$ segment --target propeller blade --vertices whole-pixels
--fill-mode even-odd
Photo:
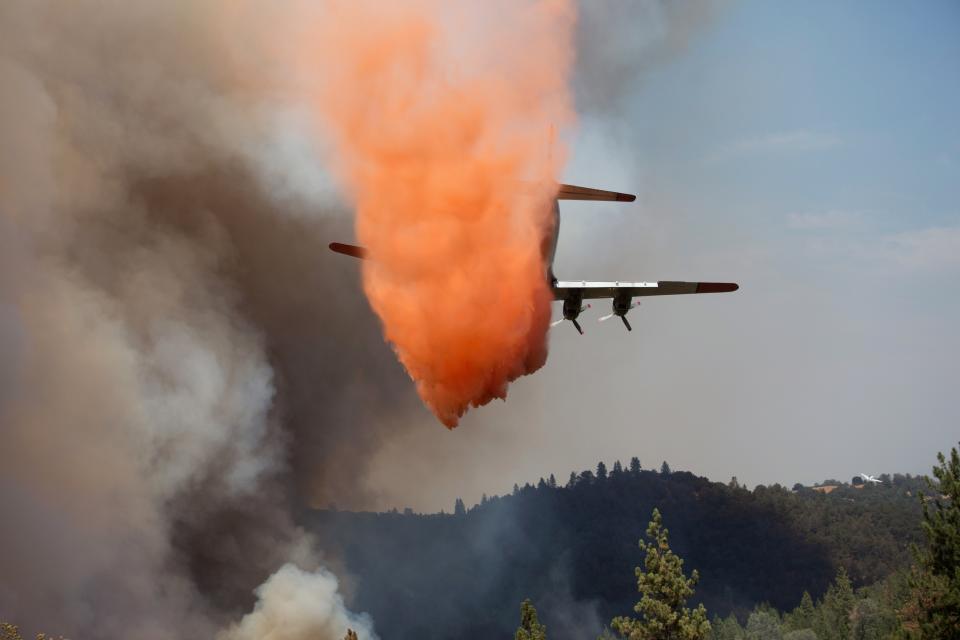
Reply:
[[[611,314],[598,318],[598,322],[603,322],[613,317],[614,317],[615,314],[611,313]]]
[[[564,318],[561,318],[553,322],[551,322],[550,326],[553,327],[555,327],[562,323],[564,320]]]

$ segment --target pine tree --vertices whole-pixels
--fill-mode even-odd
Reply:
[[[641,469],[641,465],[640,461],[638,457],[632,457],[630,463],[630,473],[636,475],[640,473]]]
[[[851,636],[850,616],[855,602],[852,585],[845,569],[842,565],[838,570],[834,583],[829,586],[821,607],[821,614],[815,629],[818,637],[824,640],[848,640]]]
[[[596,470],[596,477],[598,481],[602,481],[606,480],[608,476],[608,472],[605,464],[602,461],[598,463]]]
[[[711,640],[743,640],[744,632],[742,627],[734,614],[730,613],[726,619],[721,619],[716,616],[711,624]]]
[[[933,474],[938,483],[926,478],[926,482],[932,495],[928,497],[919,491],[923,512],[922,528],[927,541],[926,549],[914,551],[919,564],[918,576],[911,581],[918,598],[918,624],[923,637],[950,638],[960,638],[960,457],[956,448],[951,448],[949,460],[941,453],[937,453],[938,465],[933,468]]]
[[[620,461],[616,460],[613,466],[611,473],[611,477],[618,477],[622,475],[623,469]]]
[[[455,505],[454,514],[456,516],[463,516],[466,512],[464,503],[461,498],[457,497],[455,501]]]
[[[566,486],[567,488],[571,488],[575,486],[577,482],[577,476],[575,472],[571,471],[568,482]]]
[[[789,628],[794,630],[813,629],[815,618],[816,613],[813,601],[808,591],[804,590],[800,603],[788,616],[787,620]]]
[[[769,610],[756,610],[749,615],[745,631],[745,636],[746,640],[782,640],[782,633],[780,627],[780,622],[776,613]]]
[[[521,605],[521,622],[515,634],[515,640],[546,640],[546,626],[539,622],[536,610],[530,599],[525,599]]]
[[[672,472],[671,471],[670,467],[666,461],[665,460],[662,464],[660,472],[663,475],[668,475]]]
[[[641,600],[633,608],[640,618],[618,617],[611,622],[611,627],[622,638],[630,640],[704,640],[711,630],[705,609],[701,603],[693,612],[684,605],[691,596],[700,577],[695,569],[688,580],[682,571],[683,560],[671,551],[668,540],[668,530],[663,527],[661,515],[658,509],[654,509],[647,531],[648,544],[640,540],[640,547],[646,554],[643,568],[637,567],[635,571],[638,582],[638,590],[642,595]]]
[[[554,475],[551,473],[548,479],[548,486],[551,488],[555,488],[557,487],[557,483]]]
[[[17,626],[9,623],[0,622],[0,640],[22,640],[22,637]]]

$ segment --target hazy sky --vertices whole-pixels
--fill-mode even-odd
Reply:
[[[512,385],[509,400],[469,412],[457,430],[448,433],[425,410],[379,452],[370,486],[381,493],[381,505],[449,510],[458,495],[470,502],[552,473],[564,482],[569,472],[638,455],[647,469],[663,462],[724,482],[734,475],[747,484],[806,482],[867,472],[927,472],[936,454],[960,440],[960,407],[955,396],[960,375],[960,284],[960,6],[953,2],[747,2],[732,4],[679,28],[654,11],[643,24],[620,20],[618,37],[638,33],[637,69],[626,69],[613,105],[584,110],[565,178],[570,183],[637,192],[635,204],[565,204],[556,272],[562,279],[676,279],[738,281],[742,290],[733,294],[653,299],[631,313],[633,334],[617,323],[595,324],[605,307],[586,312],[584,338],[565,323],[552,331],[550,360],[542,371]]]

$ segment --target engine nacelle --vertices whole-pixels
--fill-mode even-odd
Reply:
[[[614,314],[623,317],[633,308],[632,297],[628,295],[618,295],[612,299],[612,309]]]
[[[639,303],[633,303],[631,295],[619,294],[613,298],[612,305],[612,314],[606,317],[619,316],[628,331],[632,331],[632,328],[629,322],[626,318],[626,314],[634,307],[639,305]]]
[[[590,304],[583,305],[581,298],[571,296],[564,300],[563,307],[563,315],[564,319],[573,321],[577,319],[580,314],[588,308],[590,308]]]
[[[570,321],[582,336],[583,330],[577,319],[581,313],[591,306],[588,304],[584,305],[580,296],[571,295],[564,300],[563,307],[563,319]]]

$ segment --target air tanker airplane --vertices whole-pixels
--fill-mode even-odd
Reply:
[[[612,312],[598,320],[603,321],[614,316],[619,316],[628,331],[633,330],[625,315],[638,303],[632,299],[647,296],[731,292],[739,288],[737,283],[668,281],[648,282],[637,282],[603,281],[599,282],[558,280],[553,274],[553,261],[559,235],[560,219],[559,200],[634,202],[636,195],[561,184],[554,202],[554,221],[552,234],[544,239],[543,250],[546,276],[556,300],[563,301],[563,318],[552,324],[557,325],[564,320],[569,320],[581,335],[584,331],[578,321],[579,314],[590,306],[584,300],[599,299],[612,299]],[[335,242],[328,245],[332,251],[361,259],[369,257],[365,248]]]
[[[860,476],[864,483],[870,482],[868,483],[880,484],[882,481],[876,477],[866,474],[861,473]]]

